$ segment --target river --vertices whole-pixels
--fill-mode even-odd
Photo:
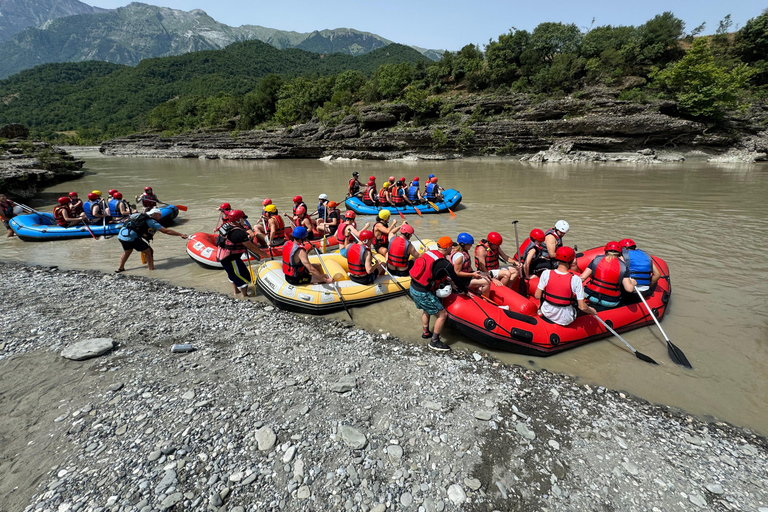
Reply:
[[[279,160],[255,161],[115,158],[102,156],[94,149],[73,148],[75,156],[86,159],[86,178],[44,189],[29,204],[50,212],[59,196],[76,189],[82,198],[91,190],[116,188],[132,199],[150,184],[161,200],[188,206],[173,228],[188,233],[213,230],[217,220],[216,206],[225,201],[257,218],[263,198],[270,197],[282,212],[290,209],[292,196],[300,194],[313,209],[319,193],[327,193],[331,200],[342,200],[352,171],[380,178],[438,175],[443,187],[460,189],[464,198],[455,215],[427,215],[408,219],[422,239],[469,232],[478,240],[490,231],[499,231],[504,237],[503,249],[513,252],[515,237],[512,221],[517,219],[521,241],[533,227],[548,229],[561,217],[572,225],[565,242],[586,249],[629,236],[639,247],[665,259],[670,266],[673,288],[671,303],[662,324],[670,339],[685,353],[695,369],[686,370],[671,363],[663,337],[655,326],[641,328],[623,335],[634,347],[661,363],[656,367],[634,358],[619,341],[603,340],[547,358],[489,352],[503,362],[574,375],[578,381],[626,391],[654,403],[665,404],[710,420],[724,421],[768,435],[768,211],[768,166],[713,164],[689,159],[686,163],[642,165],[593,164],[537,166],[496,158],[447,161],[351,161]],[[52,243],[28,243],[15,239],[1,239],[0,259],[113,272],[122,250],[117,239],[95,241],[90,238]],[[156,269],[151,275],[176,285],[232,293],[223,272],[204,269],[187,257],[182,239],[160,235],[155,238]],[[359,326],[421,344],[419,312],[403,297],[352,311]],[[448,329],[443,336],[453,348],[489,353],[486,349]],[[130,274],[149,275],[135,254],[126,266]],[[141,296],[126,298],[126,309]]]

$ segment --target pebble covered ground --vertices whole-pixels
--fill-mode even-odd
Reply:
[[[0,511],[266,511],[270,510],[345,511],[655,511],[732,510],[768,512],[768,442],[744,429],[706,422],[614,391],[581,384],[566,376],[503,365],[477,351],[439,354],[381,333],[365,332],[346,322],[288,314],[263,303],[177,287],[146,278],[0,263],[0,275],[5,301],[0,330]],[[63,349],[90,338],[112,338],[115,348],[100,357],[77,362],[60,357]],[[172,344],[190,343],[196,350],[186,353],[171,353]]]

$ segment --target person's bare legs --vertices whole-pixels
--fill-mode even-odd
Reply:
[[[447,318],[447,312],[445,309],[441,309],[436,315],[436,319],[433,331],[433,335],[440,335],[440,334],[445,323]]]
[[[423,330],[426,334],[426,332],[430,332],[429,330],[430,316],[426,311],[422,310],[422,322]]]
[[[153,250],[150,246],[149,248],[141,252],[144,254],[147,261],[148,270],[153,272],[154,268],[154,265]]]
[[[120,259],[119,268],[116,270],[119,272],[123,272],[125,269],[125,264],[132,253],[134,249],[128,249],[123,252]]]

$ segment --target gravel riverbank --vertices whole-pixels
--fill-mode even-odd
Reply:
[[[0,330],[0,511],[87,511],[217,510],[238,512],[272,510],[418,511],[565,510],[735,510],[768,512],[768,441],[743,429],[704,422],[614,391],[577,384],[569,377],[503,365],[478,353],[433,354],[423,345],[408,344],[382,333],[366,332],[340,321],[291,315],[261,303],[175,287],[157,280],[0,263],[0,276],[6,299]],[[61,358],[62,349],[89,338],[112,338],[116,348],[100,357],[79,362]],[[171,353],[175,343],[192,343],[194,352]]]

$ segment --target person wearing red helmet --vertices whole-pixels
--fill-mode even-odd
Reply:
[[[71,216],[76,217],[81,217],[84,211],[84,205],[82,200],[78,196],[77,192],[71,191],[73,192],[69,192],[68,196],[70,199],[70,212]]]
[[[217,250],[217,259],[222,265],[228,276],[228,280],[232,283],[235,298],[238,294],[249,296],[248,287],[251,283],[251,277],[247,267],[242,258],[245,253],[249,251],[263,258],[268,257],[251,241],[251,237],[243,222],[246,216],[242,210],[230,210],[224,223],[219,229],[216,240]]]
[[[407,199],[407,194],[406,189],[405,180],[406,179],[402,178],[397,181],[394,187],[390,187],[390,192],[393,206],[398,207],[403,207],[408,204],[412,204]]]
[[[637,282],[629,276],[629,271],[625,263],[620,259],[621,249],[618,242],[612,241],[606,244],[603,256],[597,256],[581,274],[581,279],[584,284],[585,295],[589,302],[608,308],[618,307],[621,299],[622,287],[628,292],[632,293]]]
[[[511,287],[519,274],[522,266],[519,262],[508,256],[501,248],[503,241],[502,236],[496,232],[491,232],[486,239],[482,239],[480,243],[476,246],[474,254],[475,258],[475,266],[479,272],[489,274],[496,284]],[[499,264],[500,258],[512,265],[506,268],[501,268]]]
[[[125,264],[134,250],[136,250],[144,254],[149,271],[154,270],[154,253],[152,248],[148,245],[148,241],[153,238],[154,233],[158,231],[167,235],[176,236],[186,239],[187,235],[168,228],[163,227],[159,222],[162,213],[159,209],[155,208],[145,213],[133,213],[119,231],[118,238],[123,248],[123,252],[120,259],[119,267],[115,272],[119,273],[125,271]]]
[[[359,238],[360,233],[356,228],[356,215],[354,211],[348,209],[344,216],[344,222],[341,223],[338,228],[335,235],[341,247],[340,250],[340,254],[346,257],[348,248],[355,240],[353,234]],[[368,230],[370,226],[370,223],[366,223],[362,230]]]
[[[53,217],[57,224],[62,227],[71,227],[84,221],[84,219],[79,217],[74,217],[71,215],[70,202],[70,198],[66,196],[58,198],[58,205],[53,210]]]
[[[143,206],[145,213],[151,209],[157,207],[159,200],[157,196],[153,192],[153,188],[148,186],[144,188],[144,192],[139,196],[135,197],[137,204]]]
[[[556,269],[545,269],[542,273],[534,296],[541,301],[539,313],[556,324],[565,326],[570,324],[575,320],[577,312],[573,305],[575,301],[582,312],[595,315],[596,311],[586,303],[582,281],[579,277],[568,270],[575,259],[575,251],[569,247],[559,247],[556,252],[555,258],[558,264]]]
[[[263,237],[266,233],[266,227],[269,222],[269,216],[266,210],[266,206],[272,205],[272,200],[269,198],[265,198],[262,203],[263,207],[262,209],[261,218],[257,222],[253,229],[257,236],[262,235],[258,240],[263,241]]]
[[[348,183],[348,190],[347,197],[360,197],[361,193],[360,190],[363,184],[359,180],[359,172],[354,171],[351,178]]]
[[[264,207],[264,211],[267,215],[267,219],[262,219],[262,225],[266,226],[265,233],[257,233],[256,238],[262,246],[274,247],[283,245],[285,242],[285,225],[278,211],[277,207],[273,204],[269,204]]]
[[[531,231],[529,238],[521,244],[519,251],[520,259],[523,263],[523,275],[527,279],[538,272],[550,268],[550,260],[544,257],[547,248],[544,246],[545,236],[543,230],[536,228]]]
[[[307,211],[306,206],[301,205],[294,209],[295,214],[294,219],[294,226],[297,227],[301,226],[308,230],[307,239],[311,240],[314,239],[314,233],[315,227],[313,219],[308,215]]]
[[[369,206],[375,206],[377,203],[379,198],[377,190],[375,180],[369,180],[365,189],[363,193],[362,198],[363,203]]]
[[[390,239],[388,244],[386,264],[390,274],[400,277],[408,276],[415,260],[419,257],[419,253],[410,240],[414,233],[413,227],[404,222],[396,236]]]
[[[103,224],[108,216],[108,214],[105,209],[99,193],[96,190],[88,194],[88,200],[83,204],[84,213],[89,224]]]
[[[627,238],[619,241],[619,245],[622,251],[622,259],[628,265],[629,276],[636,281],[636,289],[646,296],[661,277],[661,273],[652,257],[644,251],[637,249],[636,244],[632,239]]]
[[[366,228],[360,232],[357,236],[359,240],[349,246],[345,255],[348,263],[348,273],[351,280],[359,284],[366,285],[372,284],[378,276],[385,273],[383,269],[382,263],[378,261],[374,262],[371,250],[371,245],[374,238],[374,233]]]
[[[420,189],[419,177],[414,177],[414,179],[408,187],[406,194],[406,198],[411,205],[416,204],[422,204],[423,200]]]
[[[306,213],[308,209],[306,204],[303,200],[302,196],[298,195],[293,197],[293,202],[292,217],[290,217],[294,226],[297,226],[299,221],[298,222],[297,212],[298,208],[303,207]]]
[[[441,298],[447,297],[452,292],[451,281],[463,294],[468,291],[464,281],[458,277],[448,257],[452,250],[457,245],[449,236],[443,236],[437,240],[437,249],[424,251],[414,263],[409,273],[411,280],[410,295],[416,307],[422,310],[422,338],[427,339],[431,338],[429,348],[436,351],[449,351],[450,347],[441,341],[440,334],[447,318],[447,313],[442,304]],[[432,331],[429,330],[430,319],[433,315],[437,317]]]
[[[114,222],[122,222],[133,212],[128,204],[123,198],[122,192],[114,191],[111,198],[108,202],[109,214]]]
[[[425,186],[424,197],[429,201],[434,202],[443,201],[443,196],[437,183],[438,179],[434,176],[429,179]]]

